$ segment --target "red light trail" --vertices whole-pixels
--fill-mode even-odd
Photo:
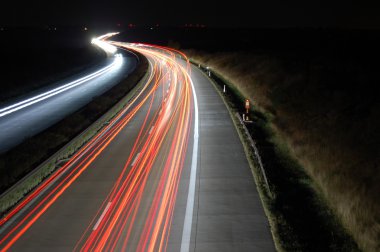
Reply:
[[[165,251],[168,243],[178,190],[188,151],[189,137],[193,127],[194,107],[193,94],[189,72],[190,68],[186,56],[180,52],[168,48],[150,45],[114,43],[116,46],[138,51],[148,58],[151,67],[149,77],[138,95],[108,125],[74,155],[67,164],[60,168],[29,195],[0,221],[0,227],[12,219],[12,225],[0,237],[0,245],[1,251],[6,251],[12,247],[66,191],[93,163],[107,148],[117,138],[119,134],[134,118],[144,108],[145,116],[141,127],[133,143],[132,149],[126,156],[124,165],[111,190],[82,234],[74,248],[75,251],[104,251],[124,250],[149,251]],[[187,64],[182,64],[177,58],[178,53],[185,59]],[[17,217],[22,209],[25,213]],[[128,137],[123,141],[132,141]]]

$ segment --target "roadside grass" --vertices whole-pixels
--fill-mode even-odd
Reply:
[[[109,90],[104,94],[95,98],[87,105],[41,133],[28,139],[24,142],[0,156],[0,186],[2,194],[0,197],[0,215],[3,215],[32,190],[42,181],[50,175],[87,142],[113,118],[122,108],[126,106],[132,97],[140,87],[147,74],[148,62],[145,57],[139,55],[140,62],[134,71],[124,80]]]
[[[254,122],[246,125],[259,150],[269,182],[271,194],[269,194],[254,153],[244,133],[242,126],[235,116],[236,112],[243,114],[245,96],[238,90],[234,84],[224,78],[213,69],[211,77],[219,93],[225,102],[243,143],[265,210],[269,220],[276,247],[280,251],[359,251],[358,247],[329,207],[324,197],[311,178],[294,158],[286,145],[277,138],[271,126],[272,114],[267,112],[261,112],[255,109],[250,111],[249,116]],[[227,94],[222,93],[223,85],[227,85]]]

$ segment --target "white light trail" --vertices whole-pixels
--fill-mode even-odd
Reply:
[[[92,39],[91,43],[99,47],[105,51],[105,52],[113,54],[117,51],[117,48],[114,46],[104,41],[99,39],[100,38],[95,38],[93,39]]]
[[[95,78],[121,66],[123,61],[122,55],[116,54],[113,62],[109,65],[91,74],[74,81],[51,90],[35,96],[14,104],[1,109],[0,110],[0,117],[7,115],[34,104],[49,98],[56,95],[73,88]]]

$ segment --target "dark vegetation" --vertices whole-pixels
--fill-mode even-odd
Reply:
[[[286,223],[277,227],[279,233],[286,234],[288,229],[293,233],[282,241],[296,241],[305,252],[312,248],[320,248],[322,241],[330,250],[341,251],[350,250],[350,246],[340,242],[335,234],[328,235],[323,233],[334,232],[335,219],[329,217],[331,211],[342,226],[349,232],[363,251],[380,251],[380,182],[380,104],[378,96],[380,47],[380,31],[374,30],[294,29],[240,30],[205,29],[161,29],[147,30],[131,29],[119,37],[132,41],[164,44],[182,49],[197,49],[187,51],[189,56],[220,74],[223,78],[253,102],[255,110],[261,112],[263,116],[252,129],[253,135],[261,144],[261,150],[272,176],[272,184],[277,195],[274,213]],[[305,231],[295,217],[302,214],[310,230]],[[285,249],[298,248],[285,245]],[[266,147],[266,142],[274,146]],[[289,175],[292,179],[285,179]]]
[[[87,105],[41,133],[30,138],[21,144],[7,152],[0,155],[0,191],[2,192],[11,186],[56,152],[88,127],[106,112],[128,93],[139,81],[146,73],[148,66],[148,62],[144,57],[140,56],[140,60],[135,70],[123,81],[112,88],[102,95],[95,98]]]
[[[43,87],[56,81],[80,72],[84,69],[100,62],[105,57],[105,53],[98,48],[91,45],[90,42],[93,35],[89,32],[69,29],[61,30],[21,29],[6,29],[0,32],[0,58],[1,62],[0,77],[0,105],[9,100]]]

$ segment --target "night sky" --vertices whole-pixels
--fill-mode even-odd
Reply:
[[[0,25],[75,25],[92,26],[107,25],[112,26],[118,24],[125,26],[130,23],[141,25],[152,25],[156,24],[167,25],[204,24],[211,27],[215,26],[222,27],[253,27],[257,28],[274,27],[329,27],[352,28],[380,28],[379,3],[370,4],[363,1],[350,1],[282,0],[243,1],[239,0],[230,1],[226,4],[213,0],[198,1],[146,1],[142,0],[130,1],[111,0],[107,1],[87,0],[83,1],[63,0],[39,0],[34,1],[8,1],[0,8]]]

